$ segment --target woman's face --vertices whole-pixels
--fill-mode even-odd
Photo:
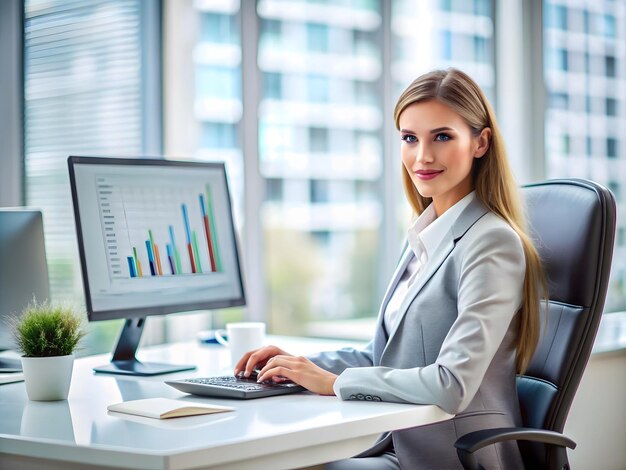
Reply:
[[[488,149],[491,130],[485,127],[479,136],[472,135],[471,129],[462,117],[445,104],[435,100],[410,104],[400,115],[399,124],[402,142],[401,149],[403,163],[420,195],[432,198],[438,217],[473,190],[471,174],[474,159],[482,157]]]

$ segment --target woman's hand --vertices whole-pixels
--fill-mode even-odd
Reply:
[[[244,377],[249,377],[255,367],[262,368],[269,359],[278,355],[287,356],[291,356],[290,354],[275,346],[270,345],[247,352],[242,357],[237,363],[234,370],[234,375],[237,375],[243,372]]]
[[[258,375],[258,381],[271,380],[278,382],[286,380],[290,380],[303,386],[312,392],[322,395],[335,395],[333,388],[337,376],[319,367],[308,359],[302,356],[296,357],[289,355],[275,355],[269,358],[264,366]]]

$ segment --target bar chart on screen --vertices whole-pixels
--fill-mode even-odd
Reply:
[[[97,196],[101,226],[103,232],[110,280],[121,279],[145,280],[165,277],[211,275],[219,274],[222,270],[218,236],[210,183],[200,183],[191,182],[183,188],[179,184],[173,185],[165,181],[144,182],[140,184],[122,175],[103,175],[96,175]]]

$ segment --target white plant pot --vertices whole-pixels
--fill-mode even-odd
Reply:
[[[39,401],[66,400],[68,396],[73,368],[74,355],[68,355],[64,356],[42,357],[21,357],[27,393],[30,400]]]

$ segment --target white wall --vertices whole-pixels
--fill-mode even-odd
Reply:
[[[626,470],[626,350],[615,352],[592,355],[582,379],[567,420],[564,433],[577,443],[577,449],[568,451],[571,468],[577,469]]]

